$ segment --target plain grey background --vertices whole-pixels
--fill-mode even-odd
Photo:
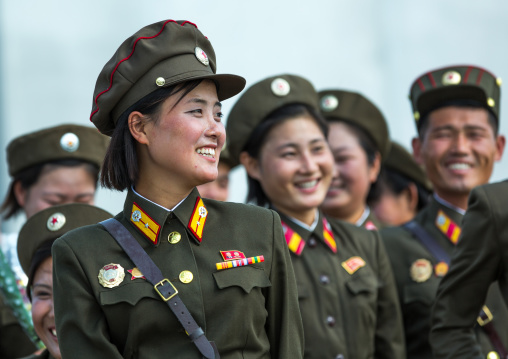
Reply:
[[[226,0],[206,1],[119,1],[115,0],[59,1],[22,1],[0,0],[0,148],[5,149],[10,140],[24,133],[63,123],[88,124],[94,86],[97,76],[121,42],[145,25],[165,19],[183,19],[193,21],[211,41],[217,54],[218,72],[237,74],[247,78],[247,86],[264,78],[279,73],[291,73],[303,76],[312,81],[317,89],[342,88],[361,92],[377,104],[388,120],[392,138],[409,148],[412,138],[416,133],[408,96],[409,87],[416,77],[431,69],[453,64],[472,64],[484,67],[508,82],[508,20],[508,3],[497,0],[469,1],[449,0],[403,1],[355,0],[273,1],[261,0],[251,2]],[[122,210],[124,195],[100,189],[95,204],[113,213]],[[243,202],[246,192],[246,179],[244,169],[236,169],[232,172],[230,201]],[[4,198],[9,182],[4,150],[0,167],[0,188]],[[492,181],[508,178],[508,155],[496,166]],[[505,112],[508,108],[508,94],[503,94],[501,109],[501,133],[508,134]],[[17,231],[25,216],[3,223],[3,231]],[[223,103],[225,116],[235,102],[234,98]]]

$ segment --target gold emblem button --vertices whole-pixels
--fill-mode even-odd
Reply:
[[[185,270],[180,273],[179,278],[181,282],[187,284],[193,281],[193,276],[192,272]]]
[[[156,80],[156,85],[160,87],[164,86],[165,84],[165,79],[162,77],[158,77]]]
[[[168,240],[170,244],[174,244],[178,243],[181,239],[181,234],[179,232],[173,231],[168,236]]]
[[[488,359],[499,359],[500,357],[498,353],[494,351],[492,351],[488,353],[487,358]]]

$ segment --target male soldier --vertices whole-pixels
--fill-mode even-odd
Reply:
[[[461,221],[467,207],[468,196],[474,187],[488,182],[495,162],[501,159],[505,144],[505,137],[498,134],[501,80],[484,69],[473,66],[454,66],[430,71],[419,77],[411,87],[410,96],[419,135],[412,142],[415,159],[424,166],[427,174],[434,187],[434,196],[429,205],[418,214],[415,219],[402,227],[384,230],[382,234],[395,273],[404,320],[408,358],[433,358],[429,341],[431,310],[439,283],[448,270],[449,257],[459,237]],[[487,333],[493,327],[508,344],[508,312],[500,296],[497,284],[490,292],[485,305],[495,314],[492,324],[485,329],[480,326],[492,320],[489,313],[481,313],[475,332],[485,353],[499,351]]]
[[[492,282],[497,281],[508,305],[508,209],[506,205],[508,201],[508,181],[477,187],[472,191],[468,208],[463,221],[463,229],[461,237],[456,249],[453,254],[449,273],[440,284],[434,308],[432,332],[430,338],[434,353],[436,358],[483,358],[473,332],[477,316],[483,305],[488,289]],[[508,358],[508,352],[499,352],[501,358]],[[499,356],[492,355],[488,358],[499,358]]]

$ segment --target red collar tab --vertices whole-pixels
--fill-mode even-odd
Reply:
[[[300,256],[305,246],[305,242],[300,235],[292,230],[285,222],[281,220],[283,230],[286,241],[290,250],[297,255]],[[330,249],[333,253],[337,253],[337,247],[331,227],[327,220],[323,216],[323,238],[325,243]]]
[[[133,204],[130,221],[153,245],[158,245],[158,239],[160,231],[160,225],[151,218],[138,204],[134,202]]]
[[[208,212],[201,198],[197,197],[196,203],[188,224],[188,228],[200,243],[202,240],[203,234],[203,230],[208,216]]]
[[[337,245],[330,225],[326,219],[327,218],[323,217],[323,237],[325,242],[333,253],[337,253]]]

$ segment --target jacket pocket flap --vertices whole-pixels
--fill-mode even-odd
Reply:
[[[347,287],[352,294],[357,295],[361,293],[372,293],[376,291],[378,286],[377,285],[377,280],[371,276],[360,275],[358,276],[353,276],[350,280],[345,283]]]
[[[257,268],[253,266],[247,266],[243,267],[239,267],[228,269],[213,273],[217,286],[222,289],[234,286],[240,287],[248,294],[255,287],[265,288],[271,286],[271,282],[262,268]]]
[[[125,285],[105,291],[100,292],[100,299],[101,305],[110,305],[117,304],[123,302],[127,303],[133,306],[137,304],[141,299],[145,298],[149,298],[161,300],[160,296],[156,293],[154,288],[148,283],[130,283]]]

